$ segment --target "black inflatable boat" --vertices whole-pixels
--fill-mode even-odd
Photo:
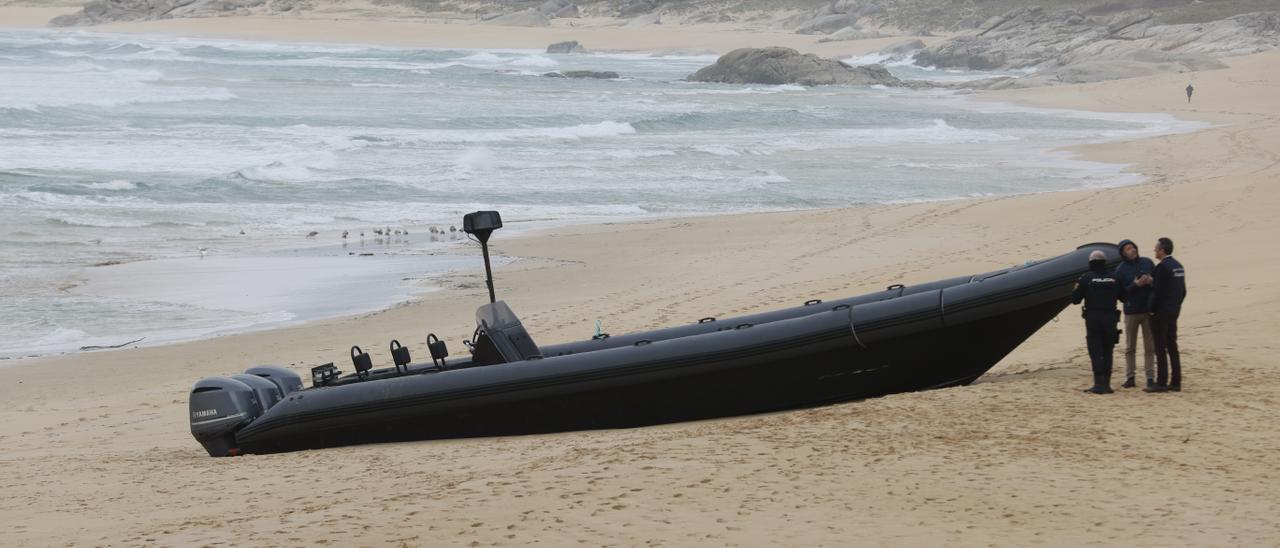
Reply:
[[[687,325],[620,336],[598,335],[590,340],[545,346],[536,343],[506,303],[492,299],[492,276],[488,278],[492,302],[477,309],[477,327],[464,358],[449,358],[444,343],[429,335],[430,362],[412,364],[406,347],[391,343],[395,368],[373,369],[369,355],[352,348],[354,373],[343,375],[331,363],[313,368],[310,389],[294,372],[276,366],[255,366],[239,376],[201,379],[191,391],[191,432],[212,456],[277,452],[365,443],[627,427],[805,407],[903,392],[962,385],[977,379],[1066,307],[1074,281],[1087,269],[1089,253],[1101,249],[1113,265],[1120,258],[1113,244],[1091,244],[1057,257],[1002,270],[912,286],[894,285],[875,293],[833,301],[812,300],[793,308],[732,318],[705,318]],[[485,245],[492,229],[501,226],[495,211],[469,215],[463,225]]]

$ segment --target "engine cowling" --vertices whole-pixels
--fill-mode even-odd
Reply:
[[[259,365],[248,368],[244,373],[264,378],[276,384],[279,389],[282,397],[287,396],[291,393],[297,391],[302,390],[304,386],[302,379],[298,374],[284,367],[272,365]]]
[[[252,388],[259,407],[259,416],[280,401],[283,397],[279,388],[276,384],[265,378],[249,374],[237,374],[229,376],[229,378],[240,381],[244,383]]]
[[[191,435],[214,457],[233,456],[237,452],[234,434],[238,430],[260,416],[262,407],[253,387],[239,380],[223,377],[202,378],[193,385],[189,402]]]

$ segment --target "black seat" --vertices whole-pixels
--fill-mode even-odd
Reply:
[[[518,318],[503,300],[478,307],[476,315],[478,328],[473,351],[473,364],[482,365],[517,362],[542,357],[539,349]]]

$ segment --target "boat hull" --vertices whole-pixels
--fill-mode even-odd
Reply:
[[[1099,248],[1118,261],[1115,246],[1095,243],[1048,261],[914,290],[900,287],[896,297],[807,307],[794,313],[771,316],[763,323],[727,321],[722,325],[663,339],[661,330],[623,340],[625,347],[605,340],[555,346],[555,356],[512,363],[392,377],[295,392],[235,434],[239,452],[266,453],[367,443],[629,427],[784,410],[972,383],[1068,306],[1073,280],[1087,268],[1087,253]]]

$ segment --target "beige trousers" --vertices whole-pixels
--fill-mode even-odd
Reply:
[[[1124,315],[1124,327],[1126,343],[1124,354],[1125,360],[1125,372],[1126,378],[1134,378],[1136,371],[1136,353],[1138,330],[1141,329],[1143,342],[1144,370],[1147,379],[1155,379],[1154,363],[1155,359],[1151,322],[1149,314],[1135,314],[1133,315]]]

